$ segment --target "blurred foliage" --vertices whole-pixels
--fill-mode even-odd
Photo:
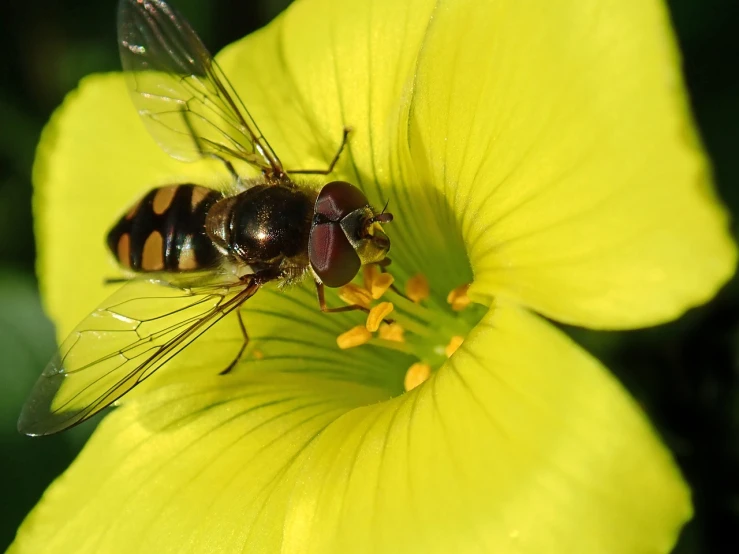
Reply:
[[[0,325],[0,479],[4,502],[0,503],[0,549],[10,542],[18,525],[52,479],[70,463],[93,427],[91,423],[58,436],[32,440],[16,433],[15,420],[29,388],[54,350],[53,328],[43,314],[35,285],[30,173],[34,151],[42,126],[67,92],[87,73],[119,69],[115,34],[115,0],[44,0],[7,3],[0,24],[0,47],[5,54],[0,69]],[[627,333],[601,333],[569,328],[565,330],[612,369],[642,405],[672,449],[694,491],[696,515],[683,534],[676,551],[680,554],[739,552],[739,314],[739,282],[736,278],[713,302],[668,325]],[[735,0],[670,0],[669,4],[683,54],[684,70],[696,119],[713,163],[720,194],[735,214],[739,213],[739,45],[739,2]],[[171,0],[193,23],[212,52],[265,24],[284,8],[289,0]]]

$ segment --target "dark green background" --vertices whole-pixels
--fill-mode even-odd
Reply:
[[[0,76],[0,548],[10,542],[19,523],[52,479],[69,464],[91,430],[88,424],[61,435],[40,439],[20,437],[14,423],[28,390],[54,350],[53,328],[41,311],[34,278],[34,245],[32,232],[30,171],[37,139],[44,123],[63,97],[87,73],[119,69],[115,25],[115,0],[40,0],[6,3],[0,16],[0,50],[4,53]],[[739,344],[739,287],[735,279],[713,302],[666,326],[634,332],[602,333],[568,329],[577,340],[607,364],[641,402],[672,449],[694,491],[696,517],[685,530],[677,549],[679,553],[739,552]],[[739,43],[739,0],[672,0],[670,6],[684,56],[685,73],[696,118],[714,164],[719,191],[734,213],[739,213]],[[189,19],[212,51],[267,23],[289,0],[172,0]]]

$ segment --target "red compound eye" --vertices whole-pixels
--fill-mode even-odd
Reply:
[[[314,271],[325,285],[333,288],[342,286],[350,282],[358,272],[361,264],[359,257],[345,235],[339,223],[325,223],[314,225],[310,233],[309,248],[309,260]]]
[[[356,187],[347,182],[339,181],[335,181],[327,184],[321,189],[315,204],[315,214],[319,214],[330,221],[339,221],[344,217],[355,210],[363,207],[368,206],[368,201],[364,194]]]

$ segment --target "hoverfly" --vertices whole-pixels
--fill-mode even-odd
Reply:
[[[224,74],[186,20],[162,0],[120,0],[118,10],[119,49],[133,102],[152,136],[169,155],[186,162],[213,156],[223,161],[233,177],[235,191],[227,194],[188,182],[153,188],[112,227],[106,243],[128,279],[124,286],[78,325],[46,367],[23,408],[17,428],[27,435],[48,435],[80,423],[110,405],[148,377],[228,313],[238,312],[244,342],[232,368],[243,352],[249,338],[237,309],[266,283],[294,284],[310,273],[316,284],[320,309],[325,312],[360,309],[359,305],[330,309],[326,305],[323,286],[340,287],[353,279],[363,264],[386,264],[390,242],[379,225],[393,220],[391,214],[374,210],[361,190],[344,181],[330,181],[317,190],[290,180],[289,173],[330,174],[347,140],[347,129],[337,154],[325,170],[286,171]],[[262,172],[257,179],[241,179],[228,159],[242,160]],[[156,282],[157,293],[136,296],[134,287]],[[167,313],[156,313],[156,298],[169,300]]]

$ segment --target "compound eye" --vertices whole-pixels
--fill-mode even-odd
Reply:
[[[350,213],[369,204],[367,198],[358,188],[347,182],[341,181],[334,181],[325,185],[320,191],[315,204],[315,213],[320,214],[330,221],[338,221]]]
[[[338,223],[325,223],[316,225],[311,230],[309,242],[309,259],[313,269],[316,274],[326,286],[334,288],[343,286],[351,281],[360,269],[361,261]]]

